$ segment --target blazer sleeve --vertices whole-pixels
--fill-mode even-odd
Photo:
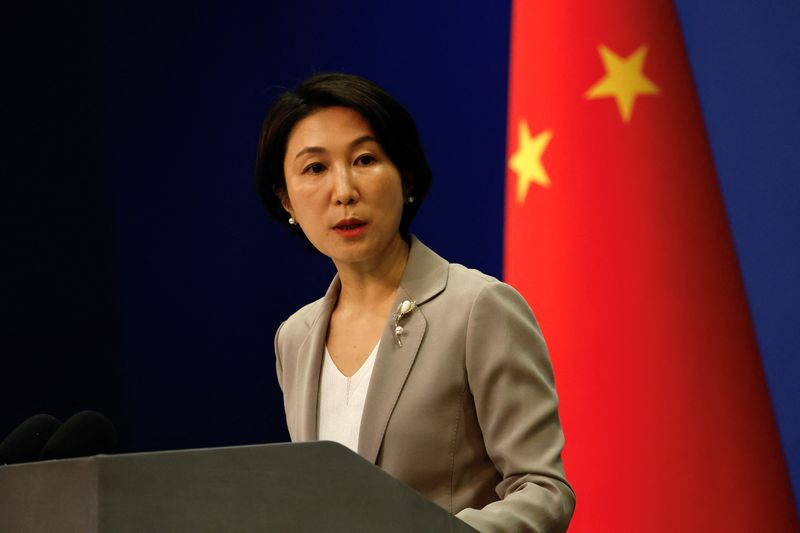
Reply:
[[[566,530],[574,509],[575,495],[565,477],[561,456],[564,440],[557,409],[558,405],[553,372],[544,340],[530,308],[520,294],[510,286],[500,282],[486,284],[475,299],[469,316],[466,343],[466,363],[469,386],[474,398],[477,415],[487,452],[502,477],[495,490],[501,499],[480,509],[467,508],[458,513],[458,517],[482,532],[557,532]]]

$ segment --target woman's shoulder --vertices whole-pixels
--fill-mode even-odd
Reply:
[[[449,281],[460,286],[473,287],[479,290],[489,285],[502,284],[505,283],[495,277],[473,268],[457,263],[449,263]]]
[[[303,339],[307,335],[322,312],[326,298],[323,297],[305,305],[292,314],[281,324],[276,333],[276,337],[283,340],[294,339]]]
[[[289,316],[286,320],[287,323],[298,324],[306,324],[310,326],[314,319],[319,313],[319,311],[325,299],[326,298],[322,297],[303,306]]]
[[[530,308],[523,296],[512,286],[491,275],[486,274],[479,270],[456,263],[450,263],[446,294],[456,296],[462,303],[474,309],[476,306],[493,308],[498,311],[507,311],[513,308],[517,308],[527,314],[531,313]]]
[[[443,288],[449,296],[456,296],[460,299],[473,300],[482,294],[505,294],[514,298],[522,298],[514,288],[497,278],[474,268],[471,268],[459,263],[453,263],[443,258],[415,238],[413,242],[415,262],[425,267],[430,274],[424,274],[414,277],[421,278],[427,277],[431,284],[436,284],[436,278],[444,278]],[[441,274],[435,274],[436,270]]]

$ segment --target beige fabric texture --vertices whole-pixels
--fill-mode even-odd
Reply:
[[[389,318],[381,339],[361,423],[358,453],[482,532],[564,532],[574,511],[575,495],[565,477],[561,457],[564,439],[558,415],[554,376],[544,340],[530,308],[516,290],[494,278],[456,264],[450,264],[412,236],[408,262],[393,307],[405,300],[415,301],[417,308],[402,319],[402,348],[394,337],[394,322]],[[302,308],[281,324],[275,337],[277,375],[282,388],[288,428],[293,441],[316,440],[319,381],[328,323],[341,286],[336,276],[324,297]]]

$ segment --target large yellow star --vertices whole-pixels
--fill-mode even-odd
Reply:
[[[643,74],[643,67],[647,52],[647,47],[643,45],[626,58],[622,58],[604,45],[600,45],[598,49],[607,74],[584,94],[589,99],[611,97],[615,99],[624,122],[630,121],[636,97],[640,95],[658,94],[660,90],[656,85]]]
[[[543,131],[532,138],[526,120],[520,120],[519,126],[518,148],[509,161],[509,166],[517,175],[516,202],[523,203],[526,197],[530,183],[535,183],[543,187],[549,187],[551,183],[548,175],[541,161],[542,156],[553,135],[552,129]]]

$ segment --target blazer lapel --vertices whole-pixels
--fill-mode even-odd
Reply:
[[[393,312],[403,300],[414,301],[417,308],[401,319],[400,324],[404,330],[401,336],[402,346],[398,344],[394,334],[394,321],[390,318],[383,334],[369,386],[361,422],[358,446],[359,454],[375,464],[392,413],[418,353],[428,325],[424,312],[424,304],[443,290],[447,284],[448,263],[412,236],[408,262],[394,303]]]
[[[333,280],[322,300],[319,312],[309,325],[309,332],[306,338],[298,350],[298,360],[302,362],[302,366],[298,368],[298,380],[296,384],[297,396],[297,407],[295,421],[297,432],[297,436],[295,440],[304,441],[316,440],[318,432],[318,399],[321,369],[325,344],[331,313],[337,301],[340,290],[340,282],[337,274]]]

